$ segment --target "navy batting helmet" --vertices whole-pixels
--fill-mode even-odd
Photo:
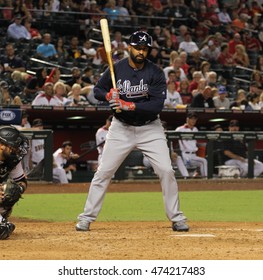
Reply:
[[[141,45],[143,46],[152,47],[152,38],[147,32],[141,31],[136,31],[130,36],[129,40],[129,44],[132,46],[137,46]]]

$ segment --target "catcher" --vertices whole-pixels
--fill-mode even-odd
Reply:
[[[14,205],[21,197],[27,186],[27,181],[22,166],[21,161],[28,151],[29,147],[29,142],[27,138],[19,131],[15,127],[11,126],[0,126],[0,240],[7,239],[12,233],[15,229],[15,225],[7,220],[10,215]]]

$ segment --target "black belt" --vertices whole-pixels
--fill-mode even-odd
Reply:
[[[195,154],[197,152],[185,152],[183,153],[190,154]]]
[[[123,119],[119,117],[114,116],[117,118],[115,119],[117,119],[121,122],[127,125],[138,126],[143,126],[148,124],[156,120],[157,118],[157,117],[152,120],[142,121],[128,121]]]

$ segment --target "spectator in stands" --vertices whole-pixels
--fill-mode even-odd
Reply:
[[[38,57],[43,58],[47,58],[51,59],[56,58],[58,57],[57,52],[55,47],[51,42],[51,34],[49,33],[44,33],[43,36],[42,43],[37,46],[36,51]]]
[[[15,14],[14,17],[14,22],[9,25],[7,29],[7,37],[16,40],[20,40],[22,39],[29,40],[31,39],[31,35],[28,31],[25,26],[21,24],[22,20],[22,18],[21,14]]]
[[[186,168],[191,167],[197,167],[201,170],[200,171],[202,177],[207,177],[207,172],[208,170],[207,165],[207,161],[205,158],[195,155],[198,150],[198,148],[197,141],[193,139],[194,140],[179,140],[179,146],[184,163],[186,167]],[[182,132],[197,132],[198,130],[196,126],[196,123],[198,119],[197,114],[194,112],[189,112],[187,115],[186,122],[185,124],[179,127],[177,127],[175,131]]]
[[[259,104],[262,110],[263,107],[263,90],[260,95],[259,102]]]
[[[200,51],[201,58],[211,63],[216,63],[216,62],[218,58],[220,53],[220,49],[217,47],[216,46],[213,40],[209,40],[207,45],[203,47]]]
[[[176,86],[173,80],[168,80],[167,85],[167,94],[166,98],[164,102],[164,107],[167,108],[177,108],[178,105],[182,105],[183,103],[182,99],[179,92],[177,91],[176,90]]]
[[[241,37],[239,33],[235,33],[233,36],[233,39],[230,40],[228,44],[229,48],[229,52],[231,55],[235,55],[234,54],[236,51],[236,45],[241,44],[243,44],[242,40],[241,42]]]
[[[170,56],[171,52],[175,50],[173,42],[171,38],[166,38],[164,44],[161,49],[160,52],[160,54],[162,61],[169,61]]]
[[[227,96],[228,94],[226,89],[225,86],[220,86],[218,89],[218,95],[213,97],[213,99],[214,105],[216,109],[229,109],[230,107],[230,101],[228,97]]]
[[[245,30],[243,34],[243,40],[242,40],[244,44],[245,48],[247,52],[254,52],[258,53],[263,50],[262,49],[261,42],[254,36],[252,36],[252,32],[248,30]]]
[[[245,111],[261,110],[261,106],[259,104],[260,96],[256,93],[249,95],[248,98],[248,105],[245,109]]]
[[[198,85],[199,82],[202,77],[202,72],[200,71],[194,71],[192,75],[193,77],[193,78],[190,82],[189,88],[189,92],[193,93],[191,92],[195,89],[197,89]]]
[[[229,13],[228,12],[227,7],[224,5],[223,5],[219,13],[218,14],[218,18],[221,23],[225,25],[226,24],[231,24],[232,22],[232,20]]]
[[[73,153],[72,149],[73,145],[71,141],[65,141],[64,143],[63,141],[61,148],[57,149],[53,154],[54,162],[55,167],[60,169],[64,175],[65,176],[63,176],[59,178],[56,174],[54,177],[54,171],[53,174],[53,178],[57,181],[58,179],[59,183],[62,183],[66,184],[69,183],[72,179],[72,172],[76,171],[76,164],[71,160],[75,160],[79,158],[79,154]],[[63,180],[60,179],[64,178],[63,179]]]
[[[155,47],[151,48],[151,49],[150,53],[147,58],[154,63],[160,66],[160,67],[164,67],[163,66],[161,58],[159,51],[160,50],[156,47]]]
[[[103,12],[106,13],[108,20],[109,18],[110,24],[115,24],[119,21],[120,13],[119,9],[117,9],[116,5],[116,1],[114,0],[108,0],[104,8],[103,7]]]
[[[143,18],[139,18],[138,21],[139,24],[144,24],[142,25],[150,26],[151,25],[151,21],[153,14],[154,11],[153,10],[152,3],[151,5],[150,1],[141,0],[137,0],[135,5],[134,6],[134,10],[136,14],[137,15],[144,16]]]
[[[53,67],[55,68],[52,68],[50,72],[47,76],[45,80],[45,83],[50,82],[54,84],[60,80],[61,72],[59,68],[57,67]]]
[[[196,43],[192,41],[191,34],[188,32],[186,32],[184,36],[184,40],[179,44],[179,50],[178,48],[179,54],[181,51],[185,51],[188,55],[188,56],[193,57],[200,56],[200,52],[198,47]]]
[[[61,64],[64,64],[65,63],[68,56],[68,53],[66,48],[65,47],[65,43],[63,37],[58,37],[56,42],[55,47],[57,54],[58,58],[58,62]]]
[[[241,177],[247,177],[248,172],[248,168],[247,149],[245,144],[242,140],[238,139],[234,139],[232,140],[228,140],[224,141],[224,157],[225,165],[236,166],[239,168]],[[254,159],[254,177],[257,177],[261,175],[263,171],[263,164],[259,161]],[[233,133],[237,132],[241,129],[240,128],[238,120],[230,120],[228,130]]]
[[[251,82],[255,82],[257,83],[257,87],[260,89],[262,89],[263,87],[263,76],[259,70],[254,70],[251,75],[251,79],[250,77]]]
[[[165,67],[163,70],[166,79],[168,78],[168,74],[170,70],[174,70],[176,72],[178,69],[180,72],[180,80],[185,79],[186,77],[184,70],[181,68],[182,62],[180,57],[176,57],[178,58],[175,58],[172,65],[170,66]]]
[[[94,84],[93,83],[93,68],[90,66],[86,66],[88,67],[84,68],[82,78],[81,78],[83,82],[84,84],[85,82],[85,86],[88,85]]]
[[[47,70],[45,67],[41,67],[37,69],[36,72],[35,76],[30,79],[29,80],[24,90],[24,92],[28,100],[32,100],[37,91],[39,91],[43,86],[45,82],[47,75]]]
[[[90,39],[86,39],[88,40],[85,40],[82,47],[83,53],[82,58],[84,58],[90,63],[92,63],[92,61],[96,54],[96,50],[93,46],[93,44],[91,40]]]
[[[196,89],[193,89],[191,93],[193,97],[194,96],[198,94],[198,93],[202,93],[205,89],[206,85],[207,87],[207,82],[205,78],[201,78],[198,83],[198,85]]]
[[[181,98],[182,98],[183,104],[187,105],[191,104],[193,95],[192,97],[191,91],[190,93],[189,90],[189,83],[188,79],[182,79],[184,80],[180,81],[178,89],[177,89],[180,94]]]
[[[6,55],[1,56],[0,61],[0,68],[1,72],[6,72],[11,74],[12,72],[16,71],[25,72],[26,70],[25,64],[20,56],[15,54],[14,44],[10,43],[6,45],[5,50]]]
[[[34,106],[60,106],[60,103],[57,98],[54,97],[53,83],[48,82],[50,83],[45,83],[43,87],[43,90],[40,90],[37,96],[33,99],[32,104]]]
[[[8,83],[5,81],[1,81],[0,84],[0,105],[2,106],[19,105],[19,106],[22,105],[22,102],[20,97],[19,96],[15,96],[13,97],[10,92]]]
[[[14,1],[13,2],[13,13],[14,15],[17,14],[21,15],[21,19],[23,20],[27,19],[31,19],[31,14],[29,8],[32,8],[25,4],[23,0],[16,0]]]
[[[116,8],[118,9],[119,13],[119,20],[122,24],[126,25],[131,23],[131,19],[129,11],[124,5],[124,0],[117,0],[117,3]]]
[[[217,72],[213,71],[209,71],[207,74],[206,78],[207,84],[208,85],[212,87],[216,87],[218,84],[218,76]]]
[[[65,82],[65,84],[69,86],[70,88],[74,85],[73,84],[77,83],[81,85],[81,87],[85,86],[85,85],[82,80],[82,76],[81,71],[78,67],[74,67],[71,69],[72,77]]]
[[[53,88],[54,92],[54,96],[58,101],[58,105],[63,106],[65,106],[66,105],[68,101],[67,94],[67,89],[66,85],[62,82],[59,81],[55,83]]]
[[[243,44],[237,44],[235,48],[236,50],[234,54],[233,53],[233,58],[235,65],[237,65],[245,67],[249,67],[250,63],[250,61],[247,53],[245,48]]]
[[[24,24],[25,28],[27,29],[31,36],[31,39],[36,40],[41,40],[42,38],[42,36],[38,29],[34,27],[32,27],[32,23],[31,19],[25,19]]]
[[[233,55],[229,53],[229,45],[227,43],[223,43],[221,46],[221,51],[218,57],[217,61],[222,65],[227,67],[231,67],[234,66],[235,63],[234,62]]]
[[[94,0],[91,0],[90,3],[90,8],[88,10],[89,15],[90,13],[90,17],[91,25],[98,26],[99,24],[100,19],[103,14],[105,14],[105,12],[103,12],[97,4],[98,3]]]
[[[124,39],[123,41],[122,34],[120,31],[115,31],[113,40],[111,41],[112,49],[113,54],[114,52],[114,51],[118,49],[120,43],[124,44],[123,45],[124,50],[127,50],[128,46],[126,42],[125,41]]]
[[[216,107],[214,105],[212,93],[212,89],[210,86],[206,86],[204,90],[202,92],[198,93],[194,96],[191,104],[190,107],[195,108],[212,108]]]
[[[177,41],[180,46],[180,43],[184,41],[185,40],[185,36],[188,31],[188,27],[185,25],[180,25],[178,31],[178,35],[175,37],[177,37]]]
[[[75,60],[80,60],[81,58],[84,54],[83,50],[79,45],[79,40],[77,36],[72,36],[70,40],[70,45],[67,49],[68,54],[68,58],[74,61]]]
[[[244,110],[248,103],[245,90],[243,89],[238,89],[235,100],[230,104],[230,109],[237,110]]]
[[[241,32],[246,29],[249,29],[248,19],[249,21],[250,17],[250,16],[244,13],[241,13],[237,18],[232,20],[232,28],[234,31],[235,32]]]
[[[186,52],[182,51],[179,55],[179,56],[181,59],[181,67],[184,71],[185,75],[189,74],[188,73],[189,67],[190,67],[188,63],[187,64],[188,58],[188,54]]]
[[[253,95],[255,93],[259,95],[261,92],[261,88],[259,88],[258,83],[255,81],[251,81],[249,87],[249,91],[247,97],[250,95]]]
[[[74,85],[73,83],[71,90],[68,94],[68,99],[65,105],[68,106],[83,106],[89,104],[89,103],[83,95],[82,96],[81,89],[82,89],[80,84],[76,83]]]
[[[207,78],[207,74],[209,73],[211,66],[211,64],[207,61],[205,60],[201,63],[200,70],[202,74],[202,78],[208,79]]]

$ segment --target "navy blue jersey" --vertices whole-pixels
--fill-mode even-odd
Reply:
[[[164,101],[166,97],[166,80],[163,72],[159,67],[148,60],[146,60],[143,68],[139,70],[133,68],[129,65],[128,58],[126,58],[114,64],[114,69],[117,89],[119,88],[120,98],[126,101],[135,103],[136,107],[135,111],[123,111],[120,113],[115,113],[115,117],[129,124],[142,125],[148,122],[156,119],[163,108]],[[105,96],[113,86],[111,80],[109,69],[107,69],[102,76],[95,87],[94,92],[96,98],[101,101],[106,101]]]

